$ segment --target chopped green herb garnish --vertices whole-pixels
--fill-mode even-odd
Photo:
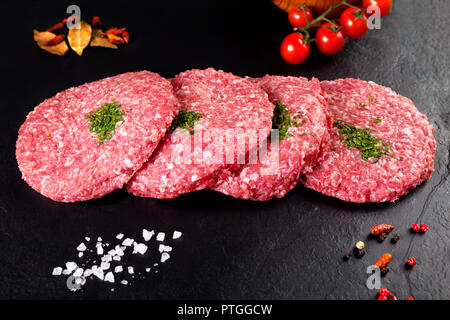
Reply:
[[[367,105],[363,103],[359,103],[358,107],[361,108],[365,108]]]
[[[195,122],[199,120],[202,116],[198,113],[193,111],[189,111],[185,109],[181,109],[178,114],[173,120],[168,132],[172,132],[176,130],[174,129],[181,128],[189,131],[189,134],[193,135],[194,134],[194,130],[189,130],[194,128]]]
[[[306,133],[301,133],[303,134],[299,134],[299,136],[306,136],[308,134]]]
[[[103,144],[105,140],[111,139],[118,123],[123,122],[123,117],[125,113],[121,108],[122,106],[115,101],[104,104],[98,109],[88,114],[86,117],[91,123],[89,128],[91,132],[96,133],[99,140],[100,141],[96,143],[99,145]]]
[[[382,121],[382,119],[376,119],[372,121],[375,123],[381,123]]]
[[[369,104],[373,102],[374,100],[374,98],[372,97],[368,97]]]
[[[290,112],[284,104],[279,101],[275,101],[274,104],[275,105],[273,118],[272,119],[272,129],[279,129],[279,141],[281,141],[287,137],[293,136],[293,134],[288,134],[288,130],[292,127],[301,127],[307,120],[303,120],[299,123],[295,120],[301,117],[301,111],[294,115],[291,120]]]
[[[384,155],[389,155],[390,157],[389,151],[391,147],[389,142],[379,140],[371,134],[374,131],[369,128],[364,129],[358,128],[348,123],[338,120],[336,121],[334,121],[334,126],[339,129],[339,133],[343,135],[344,139],[343,143],[349,148],[356,148],[361,151],[361,158],[365,161],[369,161],[370,158],[375,158],[376,160],[374,163],[378,162],[379,158]]]

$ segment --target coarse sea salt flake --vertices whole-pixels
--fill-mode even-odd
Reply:
[[[156,240],[161,242],[164,241],[165,237],[165,233],[163,232],[159,232],[157,235]]]
[[[114,272],[117,273],[119,273],[123,271],[123,267],[119,265],[120,266],[116,266],[114,269]]]
[[[79,252],[78,255],[79,258],[82,258],[83,256],[83,252]]]
[[[109,254],[104,255],[102,258],[101,256],[101,261],[104,262],[111,262],[112,260],[112,256]]]
[[[111,282],[109,283],[113,283],[115,282],[114,275],[112,272],[109,272],[105,275],[104,280],[104,281]]]
[[[161,244],[159,246],[159,251],[160,253],[164,252],[168,252],[172,251],[172,247],[170,246],[168,246]]]
[[[122,243],[122,245],[127,246],[131,246],[133,244],[134,240],[130,238],[126,238]]]
[[[124,251],[123,247],[121,247],[117,245],[116,245],[115,249],[113,250],[115,250],[115,254],[119,256],[123,256],[124,255]]]
[[[80,243],[78,247],[77,246],[77,251],[81,251],[82,252],[86,250],[87,248],[85,244],[84,243]]]
[[[120,233],[116,235],[116,239],[121,240],[124,236],[124,234],[122,233]]]
[[[101,269],[106,270],[110,268],[110,263],[104,262],[102,262],[100,266]]]
[[[93,274],[93,271],[90,269],[86,269],[84,272],[83,276],[86,277],[87,277]]]
[[[77,268],[73,274],[74,277],[79,277],[83,275],[84,270],[82,268],[78,268],[78,270]]]
[[[70,272],[71,272],[77,268],[77,264],[74,262],[66,262],[66,270]]]
[[[174,231],[173,234],[172,239],[177,239],[181,237],[182,233],[183,232],[178,231]]]
[[[146,253],[144,252],[146,252],[148,248],[145,244],[141,243],[137,244],[134,248],[136,252],[141,254],[142,255]]]
[[[95,276],[101,280],[105,279],[104,278],[104,274],[103,269],[97,269],[93,272],[94,276]]]
[[[122,280],[121,283],[123,285],[127,285],[128,283],[128,281],[126,280]]]
[[[161,263],[163,263],[169,259],[170,257],[170,256],[167,252],[163,252],[161,256]]]
[[[55,267],[53,270],[52,275],[58,276],[61,275],[61,274],[63,270],[61,267]]]
[[[102,246],[98,246],[97,249],[97,255],[103,255],[104,251]]]
[[[132,266],[128,266],[128,273],[130,274],[134,274],[134,268]]]
[[[145,229],[143,229],[142,234],[143,237],[145,241],[149,241],[155,233],[153,230],[149,231]]]

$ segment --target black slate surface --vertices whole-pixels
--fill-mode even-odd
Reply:
[[[105,49],[87,49],[83,58],[70,51],[65,57],[53,56],[39,49],[32,40],[32,28],[45,29],[64,16],[69,1],[8,3],[3,5],[3,31],[0,68],[2,79],[1,109],[0,248],[0,298],[35,298],[242,299],[369,299],[376,294],[366,288],[366,268],[385,252],[393,253],[392,270],[381,282],[401,299],[410,294],[420,299],[450,299],[449,243],[450,216],[449,147],[450,142],[449,51],[448,32],[450,1],[397,0],[393,13],[382,20],[382,30],[373,31],[360,40],[350,41],[342,53],[334,57],[326,57],[315,52],[305,65],[291,66],[282,61],[278,53],[280,41],[290,31],[286,15],[267,1],[189,1],[153,2],[76,1],[85,17],[101,15],[107,25],[128,26],[134,42],[116,52]],[[371,80],[390,87],[413,100],[434,126],[438,145],[434,174],[430,180],[393,204],[347,204],[298,186],[283,199],[262,203],[239,201],[208,190],[166,201],[136,198],[123,191],[117,191],[103,199],[73,204],[56,203],[36,193],[21,180],[14,154],[18,128],[35,105],[69,87],[128,71],[147,69],[169,77],[190,68],[205,68],[211,66],[241,75],[258,76],[269,74],[313,76],[322,80],[349,77]],[[119,231],[136,239],[140,238],[142,228],[171,232],[175,229],[183,231],[183,238],[175,242],[171,259],[153,273],[127,287],[105,285],[99,281],[89,281],[82,291],[72,294],[66,287],[65,278],[51,276],[52,267],[77,258],[75,248],[86,236],[99,237],[110,243]],[[377,223],[393,223],[402,239],[395,245],[366,239],[371,226]],[[342,256],[359,239],[367,243],[367,255],[362,259],[343,262]],[[408,229],[411,223],[427,223],[431,230],[424,235],[411,234]],[[404,260],[410,256],[417,257],[418,265],[411,271],[404,269]],[[155,250],[152,258],[136,258],[135,268],[144,268],[156,255]]]

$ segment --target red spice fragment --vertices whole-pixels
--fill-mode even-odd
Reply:
[[[62,20],[62,22],[60,22],[51,27],[46,30],[47,32],[51,32],[57,30],[58,30],[64,27],[65,24]]]
[[[396,226],[385,224],[379,224],[372,227],[371,230],[372,235],[378,236],[384,233],[390,233],[395,227]]]
[[[122,33],[126,31],[126,27],[123,28],[119,28],[113,27],[107,30],[103,33],[103,37],[106,37],[110,35],[114,35],[118,36],[122,34]]]
[[[429,228],[428,225],[424,224],[423,223],[420,227],[420,231],[424,233],[428,231]]]
[[[53,38],[46,43],[47,46],[54,46],[60,43],[65,39],[65,35],[63,33],[62,35],[58,35]]]
[[[380,296],[389,296],[391,294],[389,290],[385,288],[383,288],[379,289],[379,292],[378,292]]]
[[[126,30],[122,35],[123,39],[127,45],[129,42],[129,37],[130,37],[128,32]]]
[[[80,17],[78,16],[72,16],[65,18],[62,22],[65,24],[70,21],[71,23],[75,23],[75,21],[80,20]]]
[[[115,31],[118,30],[116,27],[111,27],[113,28],[110,28],[103,33],[103,37],[107,37],[110,34],[114,34]]]
[[[414,297],[410,296],[409,296],[404,299],[406,300],[416,300]]]
[[[125,41],[120,37],[116,35],[112,34],[108,34],[107,37],[109,41],[110,42],[116,44],[123,44]]]
[[[392,259],[392,255],[388,253],[385,253],[379,258],[375,265],[376,266],[380,268],[384,268],[385,267],[390,263]]]
[[[93,17],[91,22],[92,26],[97,27],[102,25],[102,21],[100,17],[99,16],[95,16]]]
[[[124,32],[125,32],[127,28],[126,27],[122,27],[124,28],[117,29],[114,31],[113,32],[114,35],[120,35]]]
[[[412,230],[416,231],[414,232],[419,232],[421,231],[421,227],[417,224],[412,224],[411,226]]]
[[[412,267],[416,265],[417,263],[416,259],[414,258],[416,257],[412,257],[408,259],[407,260],[407,264]]]

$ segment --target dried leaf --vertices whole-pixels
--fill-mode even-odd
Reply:
[[[34,40],[36,41],[40,48],[49,52],[53,54],[62,56],[63,55],[68,51],[68,47],[65,41],[53,46],[47,46],[46,44],[56,36],[54,33],[48,32],[40,32],[36,30],[33,30],[34,36]]]
[[[92,32],[92,39],[90,45],[91,46],[105,47],[108,48],[118,49],[118,46],[112,43],[106,38],[103,37],[103,33],[102,30],[98,29],[93,29]]]
[[[68,37],[69,44],[71,47],[77,54],[81,56],[83,52],[84,49],[88,46],[91,39],[92,28],[89,24],[81,20],[79,28],[74,27],[69,30]]]

